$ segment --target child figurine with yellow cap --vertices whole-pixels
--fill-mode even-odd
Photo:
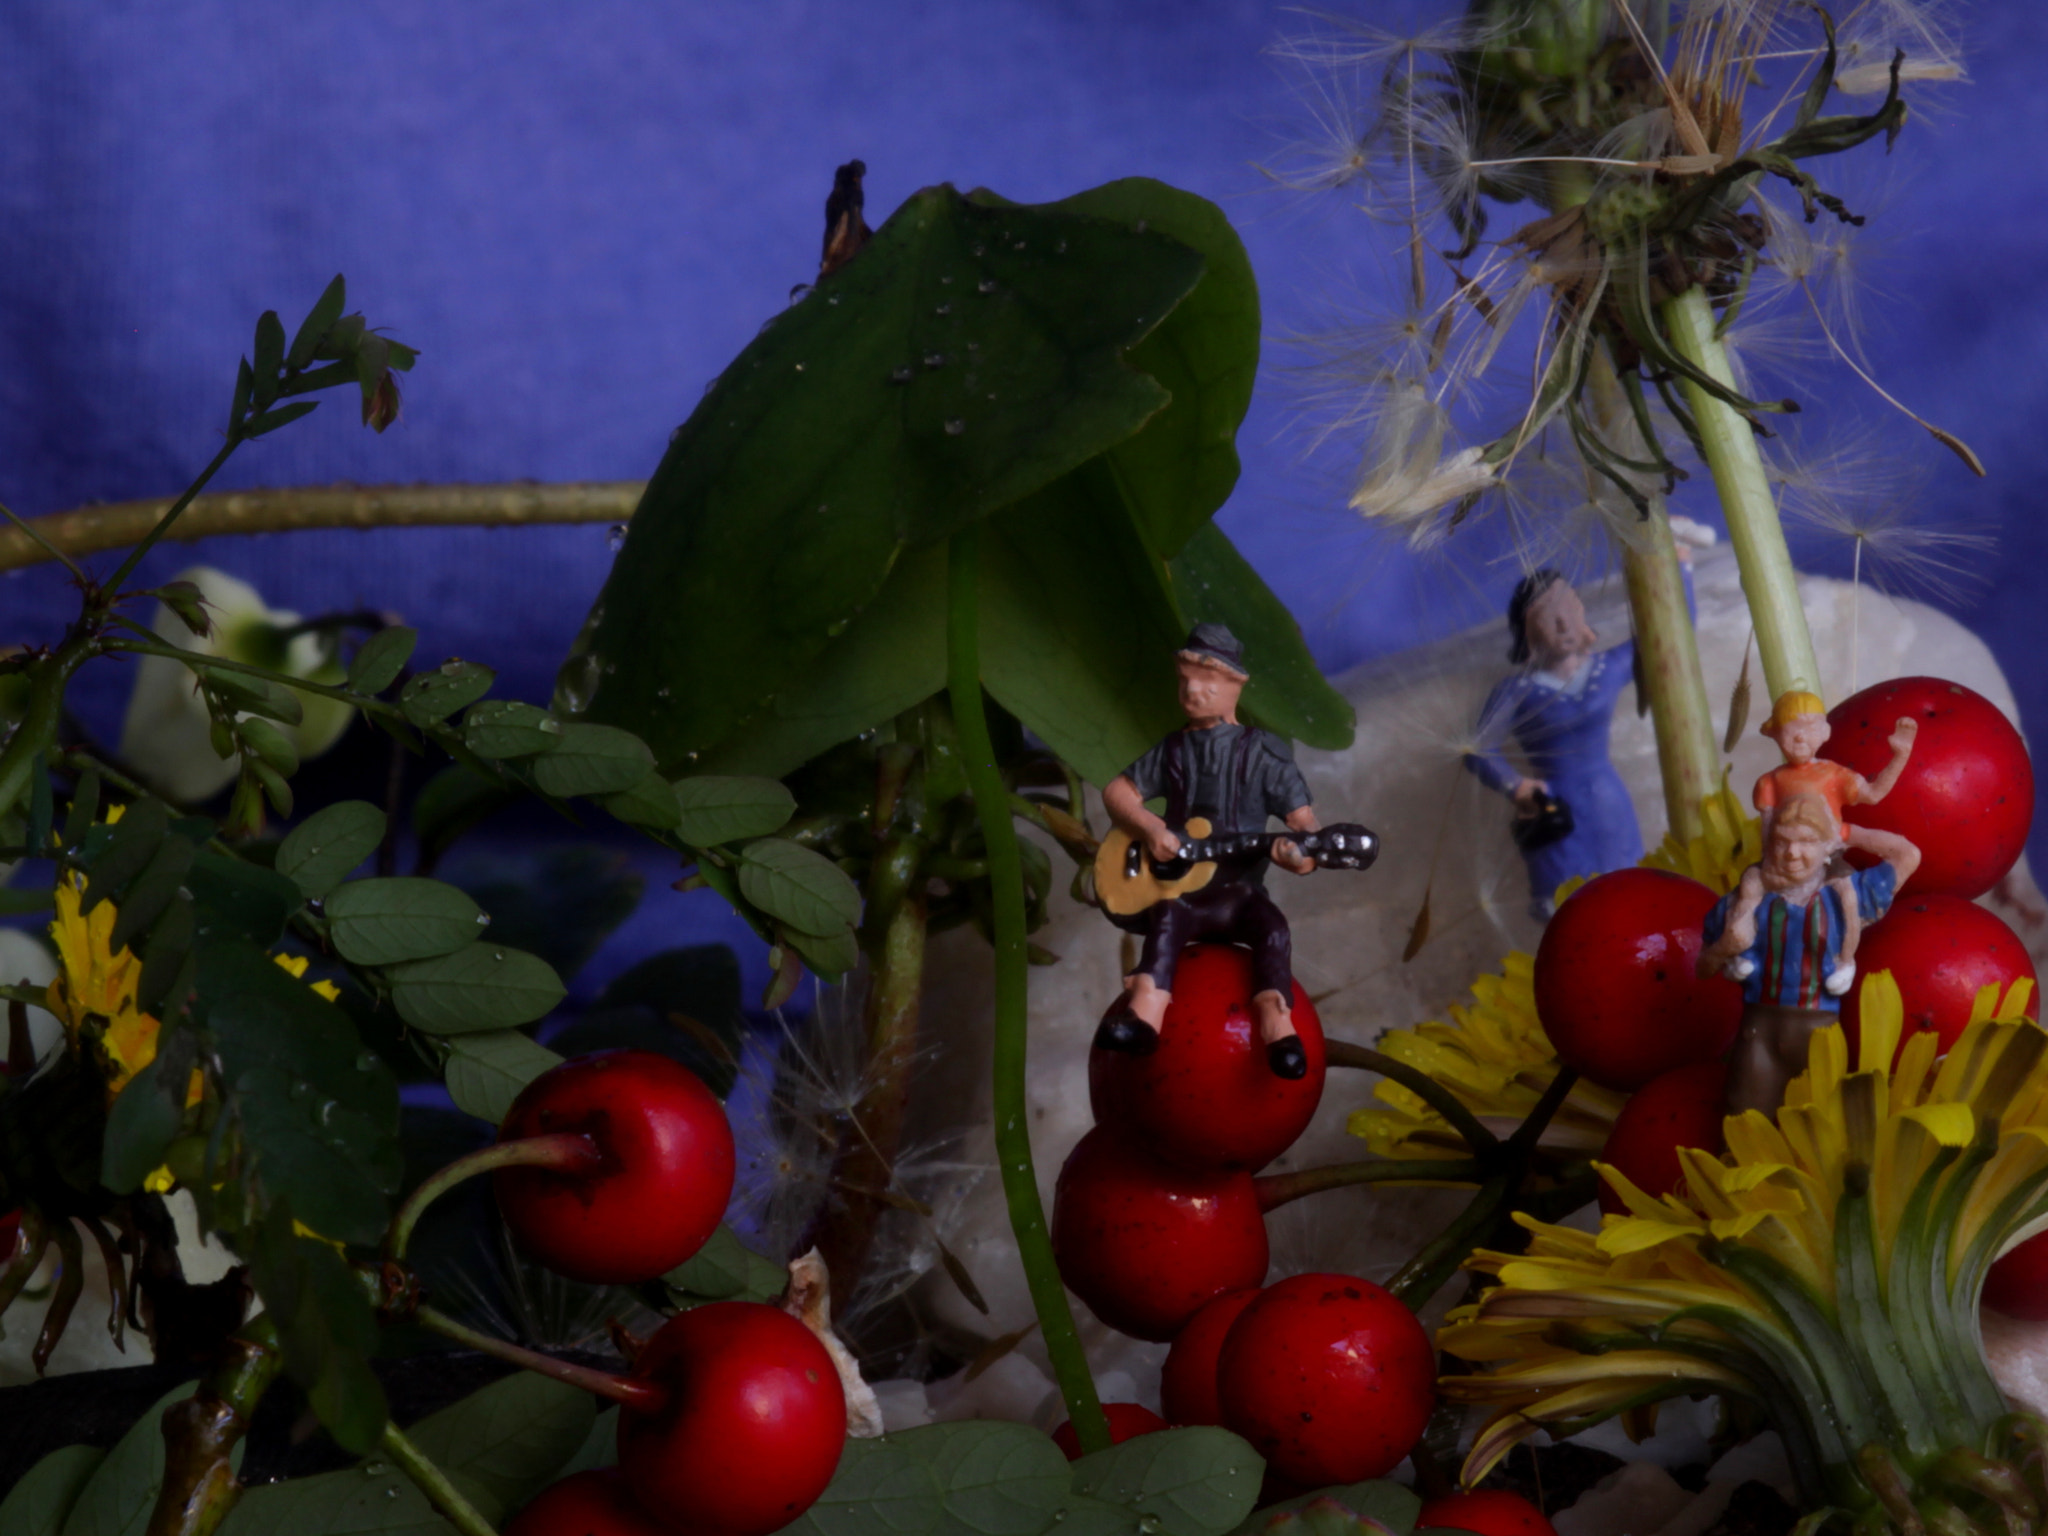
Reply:
[[[1798,794],[1814,797],[1828,808],[1840,843],[1880,855],[1884,841],[1866,829],[1846,824],[1843,813],[1846,805],[1878,803],[1890,792],[1905,768],[1917,735],[1918,721],[1901,716],[1888,740],[1893,756],[1875,780],[1868,780],[1845,765],[1816,758],[1832,733],[1822,700],[1812,692],[1793,690],[1780,695],[1760,733],[1777,742],[1785,763],[1764,773],[1756,782],[1752,800],[1762,816],[1762,838],[1768,847],[1779,808]],[[1844,919],[1837,962],[1824,981],[1828,994],[1843,995],[1853,980],[1862,924],[1859,904],[1850,898],[1850,866],[1838,855],[1828,869],[1828,883],[1841,899]],[[1738,889],[1733,919],[1744,919],[1762,897],[1751,870]]]

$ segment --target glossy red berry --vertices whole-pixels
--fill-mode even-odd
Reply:
[[[538,1494],[504,1527],[503,1536],[669,1536],[668,1528],[648,1515],[634,1501],[622,1474],[615,1468],[576,1473],[557,1482]]]
[[[1109,1127],[1098,1126],[1083,1137],[1060,1172],[1050,1236],[1063,1280],[1106,1325],[1133,1336],[1154,1341],[1170,1340],[1207,1301],[1225,1291],[1256,1286],[1263,1282],[1269,1261],[1268,1237],[1249,1172],[1198,1174],[1166,1167],[1120,1140]]]
[[[1113,1402],[1102,1405],[1108,1423],[1112,1445],[1120,1444],[1128,1439],[1168,1428],[1167,1421],[1140,1404]],[[1051,1438],[1070,1461],[1080,1460],[1082,1454],[1078,1437],[1070,1421],[1063,1421],[1052,1433]]]
[[[670,1058],[646,1051],[614,1050],[569,1060],[536,1078],[516,1097],[500,1131],[500,1141],[575,1131],[592,1137],[603,1161],[590,1173],[523,1166],[501,1169],[492,1176],[499,1207],[520,1248],[543,1265],[572,1279],[599,1284],[634,1284],[658,1277],[690,1258],[714,1232],[730,1198],[735,1168],[734,1141],[721,1104],[694,1074]]]
[[[1177,1426],[1202,1425],[1221,1426],[1223,1419],[1217,1384],[1218,1361],[1224,1338],[1241,1313],[1262,1293],[1256,1289],[1228,1291],[1205,1304],[1175,1336],[1161,1371],[1161,1404],[1168,1422]]]
[[[1426,1502],[1417,1516],[1416,1532],[1437,1529],[1451,1529],[1474,1533],[1478,1536],[1557,1536],[1556,1530],[1533,1503],[1507,1490],[1482,1489],[1445,1496]]]
[[[623,1405],[618,1428],[619,1463],[637,1501],[677,1530],[718,1532],[720,1536],[766,1536],[798,1518],[821,1495],[836,1469],[846,1438],[846,1407],[838,1373],[824,1347],[803,1323],[772,1305],[723,1301],[673,1316],[649,1341],[634,1364],[633,1377],[666,1387],[669,1400],[653,1413]]]
[[[1932,1030],[1940,1037],[1939,1052],[1946,1053],[1967,1025],[1979,989],[1994,984],[2001,999],[2015,980],[2037,981],[2035,968],[2021,940],[1996,914],[1960,897],[1931,893],[1899,899],[1885,918],[1865,929],[1857,953],[1858,981],[1843,1001],[1841,1020],[1854,1052],[1860,1039],[1862,987],[1879,972],[1889,971],[1900,990],[1906,1031]],[[2025,1010],[2028,1017],[2038,1018],[2038,996],[2033,996]]]
[[[1723,1128],[1727,1065],[1718,1059],[1678,1068],[1658,1076],[1630,1097],[1614,1123],[1599,1160],[1616,1168],[1647,1195],[1662,1196],[1677,1190],[1682,1177],[1678,1148],[1694,1147],[1718,1154],[1724,1147]],[[1622,1215],[1627,1207],[1603,1179],[1598,1195],[1602,1211]]]
[[[2048,1233],[2041,1233],[2024,1241],[1996,1260],[1989,1269],[1982,1292],[1982,1304],[2009,1316],[2031,1322],[2048,1322]]]
[[[1219,1361],[1219,1389],[1226,1427],[1248,1439],[1279,1476],[1312,1488],[1382,1477],[1399,1463],[1419,1439],[1434,1407],[1435,1355],[1428,1335],[1410,1310],[1384,1289],[1360,1278],[1338,1274],[1305,1274],[1278,1281],[1247,1307],[1228,1332]]]
[[[1272,1072],[1252,1009],[1253,977],[1250,952],[1231,945],[1198,945],[1183,952],[1157,1049],[1145,1056],[1096,1048],[1089,1060],[1090,1094],[1095,1123],[1114,1126],[1163,1161],[1194,1170],[1242,1168],[1254,1172],[1289,1148],[1313,1119],[1326,1080],[1323,1032],[1314,1005],[1297,986],[1292,1016],[1308,1066],[1305,1077],[1287,1080]]]
[[[1533,967],[1537,1016],[1561,1060],[1597,1085],[1631,1092],[1665,1071],[1721,1055],[1736,1037],[1742,1008],[1740,987],[1723,977],[1696,977],[1695,963],[1702,947],[1701,926],[1718,897],[1701,883],[1659,870],[1631,868],[1603,875],[1577,890],[1557,911],[1545,929]]]
[[[2026,843],[2034,806],[2033,772],[2025,744],[2015,727],[1995,705],[1970,689],[1936,678],[1908,677],[1877,684],[1847,699],[1828,714],[1832,734],[1820,754],[1874,779],[1892,757],[1888,740],[1901,716],[1917,719],[1920,728],[1902,777],[1880,803],[1845,808],[1850,824],[1897,832],[1919,847],[1922,862],[1902,887],[1902,896],[1939,892],[1969,899],[1984,894],[2013,867]],[[1870,864],[1869,856],[1855,855],[1852,862]]]

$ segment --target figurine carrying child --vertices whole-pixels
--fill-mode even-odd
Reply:
[[[1845,823],[1844,806],[1877,804],[1893,789],[1907,764],[1918,730],[1918,721],[1902,716],[1888,740],[1893,756],[1875,780],[1868,780],[1845,765],[1816,758],[1832,733],[1821,698],[1807,691],[1788,691],[1780,695],[1760,733],[1777,742],[1785,762],[1758,778],[1752,800],[1761,814],[1764,846],[1770,847],[1773,828],[1783,806],[1799,794],[1815,797],[1826,809],[1834,843],[1886,858],[1891,841],[1885,834]],[[1825,991],[1832,997],[1844,996],[1856,975],[1855,959],[1863,924],[1860,904],[1851,897],[1851,868],[1837,852],[1826,870],[1827,885],[1836,892],[1843,916],[1834,963],[1824,978]],[[1730,928],[1746,923],[1764,898],[1762,865],[1754,865],[1744,872],[1729,918]],[[1748,972],[1732,968],[1730,974],[1742,980]]]

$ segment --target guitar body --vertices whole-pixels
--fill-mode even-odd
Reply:
[[[1152,861],[1124,828],[1112,827],[1099,848],[1093,869],[1098,902],[1113,918],[1133,916],[1162,901],[1205,888],[1215,876],[1217,865],[1212,862],[1197,863],[1179,878],[1165,878],[1156,873]],[[1196,838],[1207,838],[1212,826],[1204,817],[1192,817],[1188,821],[1184,834]]]
[[[1182,831],[1182,849],[1175,859],[1163,865],[1155,862],[1126,829],[1112,827],[1099,849],[1093,866],[1097,902],[1120,926],[1157,903],[1203,889],[1213,881],[1221,859],[1241,859],[1250,855],[1269,856],[1273,843],[1285,837],[1323,868],[1366,869],[1376,858],[1379,843],[1373,832],[1354,824],[1337,824],[1313,833],[1265,832],[1211,838],[1212,825],[1203,817],[1191,817]]]

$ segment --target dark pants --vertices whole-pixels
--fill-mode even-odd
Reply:
[[[1186,945],[1207,940],[1244,944],[1253,952],[1254,992],[1276,991],[1291,1010],[1294,1001],[1291,983],[1291,940],[1287,920],[1261,884],[1227,878],[1222,871],[1205,889],[1159,903],[1124,926],[1145,936],[1136,974],[1148,975],[1162,991],[1172,992],[1178,957]]]

